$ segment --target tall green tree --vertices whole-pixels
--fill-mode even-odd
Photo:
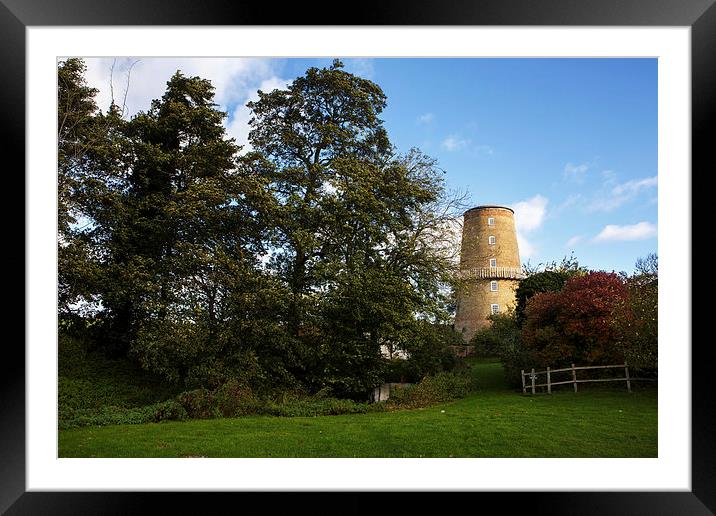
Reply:
[[[95,101],[97,90],[88,86],[84,77],[86,66],[80,58],[70,58],[58,63],[58,258],[59,314],[62,320],[86,311],[81,308],[90,306],[97,300],[99,279],[98,258],[104,252],[97,238],[97,222],[94,218],[98,207],[112,188],[112,182],[108,181],[115,173],[119,155],[115,137],[123,121],[115,105],[106,114],[99,111]]]
[[[434,160],[417,151],[398,156],[379,117],[386,105],[386,96],[377,84],[344,71],[338,59],[328,68],[312,68],[285,89],[259,93],[259,100],[248,104],[253,113],[249,140],[254,150],[244,160],[246,166],[259,171],[267,178],[275,202],[268,213],[275,226],[271,241],[272,257],[268,267],[288,290],[285,317],[288,333],[297,350],[296,373],[312,387],[330,386],[342,394],[359,394],[380,381],[382,370],[381,345],[400,345],[402,333],[421,316],[436,317],[440,310],[441,287],[449,260],[430,245],[439,239],[448,214],[440,209],[446,198],[442,177]]]
[[[235,159],[238,149],[233,140],[226,138],[223,120],[226,115],[218,110],[213,101],[213,88],[209,81],[177,72],[169,81],[162,99],[153,101],[150,109],[137,115],[123,125],[117,140],[121,142],[123,163],[105,183],[113,187],[100,195],[93,217],[99,228],[96,236],[103,244],[101,296],[106,324],[105,339],[115,348],[126,351],[130,345],[146,366],[161,369],[174,378],[184,377],[191,352],[183,360],[160,360],[160,352],[167,343],[166,338],[150,342],[148,338],[137,340],[140,335],[169,335],[183,325],[193,329],[204,328],[206,341],[211,339],[220,320],[219,312],[225,293],[217,263],[230,263],[235,274],[251,274],[257,228],[240,199],[246,194],[245,190],[257,187],[236,174]],[[188,353],[186,345],[178,353]],[[208,326],[197,325],[198,320]]]

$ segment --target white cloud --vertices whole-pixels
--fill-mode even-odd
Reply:
[[[245,107],[246,102],[257,99],[256,90],[270,91],[276,87],[284,88],[288,81],[277,77],[271,59],[249,58],[141,58],[120,57],[116,58],[86,58],[85,62],[87,66],[86,79],[89,85],[99,89],[96,99],[100,109],[106,110],[112,101],[112,88],[115,102],[121,105],[126,91],[126,116],[130,117],[141,111],[149,110],[151,100],[160,98],[166,90],[166,83],[178,69],[186,76],[197,76],[210,80],[215,89],[215,101],[221,110],[230,113],[224,122],[229,136],[237,138],[237,144],[245,144],[248,136],[248,111]]]
[[[249,129],[248,123],[251,117],[251,112],[246,105],[249,101],[258,101],[258,95],[257,90],[267,93],[276,89],[285,89],[289,81],[275,77],[271,77],[261,82],[257,88],[250,93],[243,101],[236,105],[235,109],[230,117],[230,121],[227,126],[227,132],[229,136],[235,138],[238,145],[244,146],[244,151],[248,151],[251,147],[248,143]]]
[[[546,207],[548,203],[548,199],[538,193],[533,197],[524,201],[520,201],[513,204],[511,206],[515,213],[515,223],[517,231],[527,233],[531,232],[539,228],[544,221],[546,213]]]
[[[517,232],[517,239],[520,257],[521,261],[525,261],[529,259],[534,256],[536,250],[534,245],[529,241],[521,233]]]
[[[637,197],[641,192],[657,186],[658,182],[657,176],[635,180],[631,180],[611,187],[608,191],[597,196],[589,205],[587,211],[612,211],[617,208]],[[613,179],[608,179],[605,184],[613,183]]]
[[[571,163],[567,163],[564,168],[563,175],[567,179],[569,179],[578,182],[582,182],[584,179],[589,168],[589,165],[585,163],[577,165]]]
[[[514,203],[511,206],[515,213],[514,217],[516,229],[518,245],[522,261],[534,256],[536,248],[528,239],[526,235],[533,232],[541,227],[546,217],[548,199],[538,193],[532,198]]]
[[[571,194],[560,204],[555,208],[551,210],[552,215],[561,212],[570,208],[575,205],[580,203],[583,199],[582,194],[576,193],[578,194]]]
[[[461,150],[466,149],[469,145],[471,141],[467,139],[462,138],[456,135],[450,135],[442,141],[441,145],[443,149],[452,152]]]
[[[633,180],[617,185],[612,190],[613,195],[626,195],[633,196],[638,194],[643,189],[657,186],[658,177],[656,176],[651,177],[638,180]]]
[[[580,243],[583,239],[582,235],[577,235],[572,237],[566,242],[565,247],[570,248],[575,246]]]
[[[374,78],[375,73],[374,60],[369,58],[351,58],[349,59],[344,59],[344,70],[360,77],[371,80]]]
[[[116,58],[86,58],[85,62],[87,66],[86,79],[90,85],[99,89],[97,99],[99,107],[105,111],[109,106],[111,99],[110,81],[113,85],[115,102],[120,103],[126,90],[128,116],[149,109],[151,100],[162,96],[166,88],[166,84],[174,73],[179,69],[185,76],[197,76],[211,80],[215,90],[215,101],[224,108],[246,97],[247,91],[250,87],[273,75],[271,63],[268,59],[245,58],[148,58],[118,57]],[[127,75],[131,68],[131,75],[127,82]]]
[[[643,240],[657,236],[657,228],[654,224],[647,222],[640,222],[636,224],[620,226],[618,225],[607,225],[593,240],[596,242],[619,241],[628,241]]]
[[[435,118],[434,114],[430,112],[422,114],[417,118],[417,123],[421,125],[425,125],[429,124],[433,122]]]

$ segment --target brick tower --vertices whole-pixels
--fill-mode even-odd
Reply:
[[[455,327],[463,336],[466,341],[470,340],[476,331],[490,324],[487,318],[491,313],[502,312],[515,305],[515,292],[522,274],[514,220],[514,211],[508,207],[484,205],[469,209],[464,214],[460,262],[462,284],[458,293]]]

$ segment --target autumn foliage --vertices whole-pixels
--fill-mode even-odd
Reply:
[[[615,310],[627,301],[627,289],[625,280],[617,274],[598,271],[569,279],[561,291],[537,293],[527,303],[521,337],[525,348],[535,365],[558,367],[574,363],[582,365],[612,364],[619,363],[624,359],[622,351],[613,344],[618,340],[617,329],[612,322]]]

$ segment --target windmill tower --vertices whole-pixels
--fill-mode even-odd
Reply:
[[[466,341],[470,340],[476,331],[490,324],[487,318],[490,314],[504,312],[515,305],[515,292],[522,275],[514,219],[514,211],[508,207],[484,205],[469,209],[464,214],[460,262],[462,284],[458,293],[455,327],[463,336]]]

